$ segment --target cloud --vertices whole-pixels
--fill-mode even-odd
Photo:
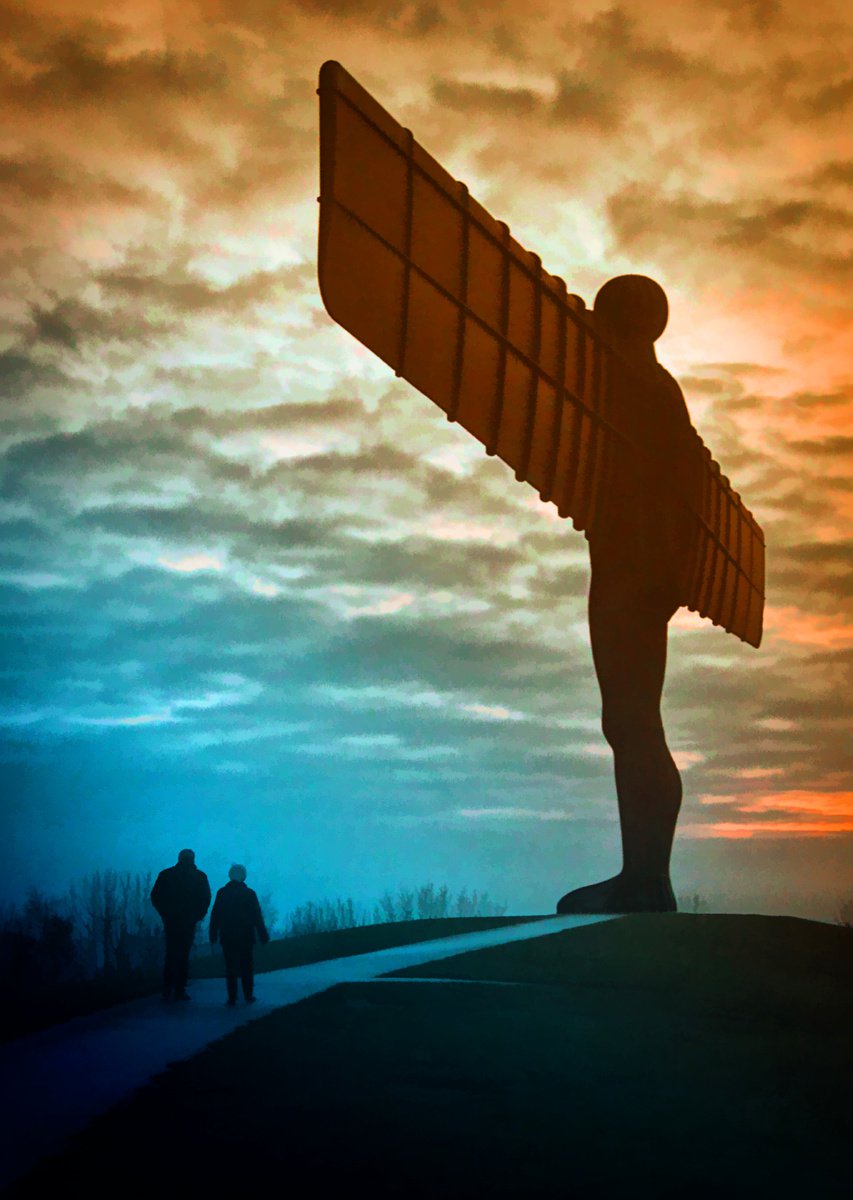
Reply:
[[[820,439],[799,441],[791,443],[791,448],[798,452],[811,455],[833,457],[838,456],[846,462],[853,453],[853,436],[837,435]]]
[[[574,72],[564,72],[559,76],[557,93],[550,110],[551,119],[571,126],[578,125],[582,128],[597,132],[608,133],[617,128],[620,123],[620,116],[610,91]]]
[[[464,113],[478,113],[483,112],[500,117],[517,117],[531,114],[543,105],[542,97],[532,89],[521,87],[504,87],[440,79],[434,81],[432,87],[432,98],[436,103]]]
[[[468,704],[461,705],[463,711],[476,717],[490,721],[517,721],[525,719],[524,714],[498,705]]]
[[[670,263],[682,254],[698,264],[712,251],[719,252],[730,276],[745,266],[751,279],[763,283],[776,282],[780,270],[794,276],[817,275],[840,284],[849,268],[849,253],[842,250],[842,238],[853,226],[853,220],[845,209],[817,201],[740,198],[729,200],[709,199],[691,192],[672,193],[631,182],[612,193],[607,200],[607,214],[617,250],[626,253],[664,255]]]
[[[164,558],[158,559],[158,564],[169,570],[181,573],[195,573],[201,571],[220,571],[224,568],[222,561],[215,556],[202,552],[188,555],[181,559],[174,561]]]
[[[29,355],[7,351],[0,354],[0,397],[18,402],[25,396],[42,387],[56,387],[70,384],[69,377],[56,367],[48,364],[42,364]]]
[[[820,193],[827,187],[835,187],[848,188],[853,187],[853,160],[838,160],[827,162],[818,167],[808,176],[807,183]]]
[[[853,646],[853,622],[839,614],[834,617],[812,614],[792,606],[777,608],[769,604],[765,610],[765,628],[771,635],[789,642],[826,648],[841,648]]]
[[[683,772],[689,770],[696,765],[705,761],[705,755],[699,751],[691,750],[679,750],[677,749],[672,752],[672,756],[678,769]]]
[[[734,839],[760,837],[799,836],[833,836],[853,832],[853,792],[842,792],[787,791],[746,797],[705,795],[700,799],[704,805],[722,805],[731,809],[738,819],[711,822],[707,824],[692,824],[682,829],[680,833],[690,838],[721,838]],[[761,819],[751,819],[756,814],[762,814]]]
[[[371,603],[345,607],[344,615],[349,619],[390,616],[408,608],[413,604],[415,597],[410,593],[402,593],[398,592],[386,596]]]
[[[167,711],[119,717],[114,716],[93,718],[81,717],[69,718],[78,724],[95,727],[118,728],[130,728],[154,725],[170,724],[179,719]]]
[[[468,821],[495,821],[499,822],[510,821],[567,821],[576,819],[576,815],[568,810],[540,810],[518,806],[504,806],[500,807],[464,808],[458,810],[458,816]]]
[[[294,828],[303,817],[319,856],[335,852],[326,835],[356,812],[351,860],[387,858],[364,840],[376,810],[418,818],[424,856],[447,854],[451,833],[467,866],[482,850],[510,878],[505,849],[521,831],[530,863],[547,860],[555,820],[570,839],[598,803],[610,853],[617,839],[610,752],[597,733],[599,700],[586,632],[587,543],[505,468],[327,319],[315,289],[318,57],[338,57],[543,259],[590,299],[606,276],[632,270],[661,275],[672,297],[673,320],[659,351],[684,384],[698,428],[765,528],[768,547],[768,635],[759,654],[684,612],[673,623],[665,699],[667,729],[685,773],[684,827],[758,837],[782,821],[786,837],[809,837],[829,816],[784,805],[842,792],[847,732],[849,509],[845,266],[849,172],[837,154],[848,75],[833,4],[670,6],[509,5],[188,3],[160,16],[76,0],[59,10],[6,5],[7,43],[0,81],[9,134],[0,163],[0,292],[8,329],[1,355],[0,610],[10,637],[0,669],[9,755],[43,780],[45,811],[58,812],[88,757],[106,772],[113,735],[132,737],[137,762],[154,764],[189,820],[238,782],[248,811]],[[89,787],[90,815],[115,780]],[[737,809],[771,795],[789,799],[754,811]],[[157,823],[129,800],[130,820]]]
[[[251,311],[256,304],[272,302],[288,290],[304,284],[307,271],[303,266],[249,272],[228,285],[218,286],[189,270],[181,263],[171,269],[157,274],[131,270],[126,268],[104,272],[98,278],[98,283],[108,296],[140,301],[145,307],[162,306],[182,316],[210,312],[233,315]]]

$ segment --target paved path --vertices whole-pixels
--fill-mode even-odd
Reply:
[[[545,935],[612,918],[605,916],[568,916],[471,933],[265,973],[257,977],[258,1002],[250,1006],[225,1007],[224,980],[197,980],[191,982],[192,1002],[165,1006],[157,996],[134,1001],[19,1039],[0,1048],[0,1188],[4,1188],[43,1157],[57,1151],[92,1119],[137,1089],[172,1062],[190,1057],[240,1025],[342,983],[369,981],[388,972],[432,962],[464,952]]]

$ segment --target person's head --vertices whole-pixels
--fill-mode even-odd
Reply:
[[[652,279],[642,275],[622,275],[607,281],[597,293],[593,308],[595,315],[603,320],[617,336],[652,343],[664,332],[668,318],[668,303],[664,290]]]
[[[178,859],[178,864],[185,867],[194,866],[195,860],[195,855],[193,849],[183,849],[179,852]]]
[[[245,867],[240,864],[233,864],[229,870],[228,874],[231,881],[241,883],[245,882],[247,872]]]

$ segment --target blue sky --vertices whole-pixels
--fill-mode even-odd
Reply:
[[[0,95],[8,116],[0,160],[0,250],[3,254],[0,449],[3,830],[1,899],[56,888],[97,867],[156,871],[189,844],[216,882],[236,858],[281,907],[340,893],[371,903],[385,888],[431,880],[485,890],[519,911],[548,911],[561,892],[618,869],[616,810],[584,620],[588,565],[584,538],[325,316],[316,287],[317,69],[337,57],[498,217],[589,303],[605,278],[628,270],[651,274],[667,288],[672,316],[659,356],[681,381],[695,425],[764,527],[769,547],[766,640],[758,652],[684,611],[673,619],[665,715],[686,791],[674,863],[675,890],[780,911],[824,905],[848,890],[853,804],[849,761],[850,606],[849,173],[843,162],[849,127],[849,27],[838,4],[680,3],[637,10],[599,4],[115,4],[4,4],[10,38],[0,66]]]

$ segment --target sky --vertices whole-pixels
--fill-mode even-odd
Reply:
[[[694,424],[766,532],[768,567],[764,642],[758,651],[683,609],[672,619],[664,721],[686,788],[672,868],[676,893],[704,895],[712,906],[830,916],[853,887],[853,781],[850,774],[852,431],[850,335],[851,24],[840,1],[679,0],[639,5],[558,0],[378,2],[0,0],[0,523],[0,779],[0,900],[18,899],[31,885],[55,893],[93,869],[159,870],[188,845],[217,884],[235,859],[280,908],[339,894],[370,904],[385,890],[431,881],[487,891],[514,912],[549,912],[562,892],[619,870],[619,838],[609,752],[601,735],[585,613],[589,554],[582,534],[324,314],[316,282],[318,159],[317,71],[336,58],[553,273],[588,301],[613,274],[648,273],[666,288],[671,314],[658,357],[680,380]]]

